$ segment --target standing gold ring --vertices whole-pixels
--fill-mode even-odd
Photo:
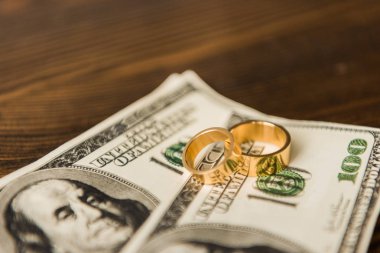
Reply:
[[[276,145],[279,149],[274,152],[266,154],[257,154],[243,153],[242,156],[248,161],[249,167],[249,176],[263,176],[277,173],[283,170],[289,163],[291,138],[289,132],[282,126],[272,123],[264,121],[251,120],[237,124],[231,127],[230,130],[235,140],[240,145],[248,142],[257,141],[270,143]]]
[[[241,155],[241,149],[236,143],[231,133],[223,128],[215,127],[206,129],[196,134],[187,144],[184,149],[182,159],[184,167],[188,169],[195,176],[202,182],[206,184],[213,184],[224,181],[226,177],[227,177],[239,170],[244,163],[244,159]],[[222,160],[210,169],[200,171],[196,166],[196,161],[197,157],[203,149],[211,143],[219,142],[224,141],[224,152]]]

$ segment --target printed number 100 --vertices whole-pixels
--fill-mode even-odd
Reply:
[[[348,147],[348,151],[349,155],[345,157],[342,163],[341,167],[342,171],[338,175],[338,180],[341,181],[350,181],[354,183],[355,183],[356,177],[358,173],[358,171],[361,165],[361,159],[359,155],[363,154],[366,151],[367,147],[367,143],[365,140],[361,139],[354,139],[349,143]]]

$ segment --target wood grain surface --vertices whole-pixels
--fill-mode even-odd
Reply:
[[[62,0],[58,1],[38,0],[0,0],[0,177],[5,175],[35,160],[153,90],[158,85],[171,73],[192,69],[221,94],[266,113],[294,119],[317,120],[380,127],[380,1],[161,1],[149,1]],[[380,252],[380,222],[378,221],[369,252]]]

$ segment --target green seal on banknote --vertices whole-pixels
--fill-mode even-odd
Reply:
[[[299,174],[289,169],[286,169],[276,174],[265,176],[259,176],[256,183],[258,188],[263,192],[275,195],[286,196],[294,196],[302,192],[305,186],[305,181],[303,177]]]
[[[182,155],[185,145],[186,147],[186,142],[184,141],[179,141],[179,142],[172,145],[167,148],[163,151],[163,154],[168,161],[169,162],[174,165],[179,166],[183,166],[182,163]]]

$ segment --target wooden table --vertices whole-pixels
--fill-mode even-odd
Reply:
[[[148,1],[62,0],[58,1],[2,0],[0,4],[0,176],[5,175],[35,160],[151,91],[171,73],[192,69],[221,94],[266,113],[289,118],[327,121],[380,127],[380,3],[375,1],[226,1]],[[370,247],[370,252],[380,251],[380,222],[378,222]]]

